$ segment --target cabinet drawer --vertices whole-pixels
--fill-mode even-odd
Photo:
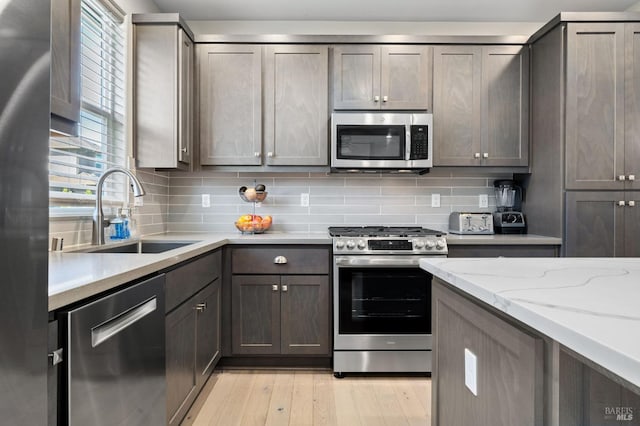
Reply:
[[[221,251],[219,250],[186,264],[166,273],[166,308],[165,312],[169,312],[211,282],[220,277],[221,269]]]
[[[329,274],[329,251],[327,248],[309,247],[293,247],[273,248],[256,247],[254,248],[237,248],[232,250],[232,273],[239,274]],[[275,263],[275,259],[280,256],[286,258],[286,263]]]

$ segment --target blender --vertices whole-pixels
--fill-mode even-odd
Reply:
[[[493,214],[494,224],[494,232],[504,234],[526,234],[526,223],[524,215],[521,211],[522,197],[522,188],[516,184],[514,180],[496,180],[494,184],[497,211]]]

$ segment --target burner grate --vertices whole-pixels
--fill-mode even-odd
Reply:
[[[412,236],[439,235],[444,235],[445,233],[441,231],[424,228],[417,226],[363,226],[359,227],[329,227],[329,234],[333,237],[405,237]]]

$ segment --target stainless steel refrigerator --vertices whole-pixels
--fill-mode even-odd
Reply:
[[[48,212],[48,150],[50,67],[50,0],[0,0],[0,423],[4,425],[45,425],[47,421],[47,301],[48,276],[47,266]]]

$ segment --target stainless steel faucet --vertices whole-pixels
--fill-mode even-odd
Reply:
[[[102,190],[105,179],[111,174],[115,172],[122,172],[130,178],[132,190],[135,197],[139,197],[145,195],[145,191],[141,183],[131,171],[121,167],[113,167],[106,170],[99,178],[96,188],[96,203],[93,216],[92,239],[92,245],[105,245],[104,228],[110,224],[110,220],[105,220],[102,205]]]

